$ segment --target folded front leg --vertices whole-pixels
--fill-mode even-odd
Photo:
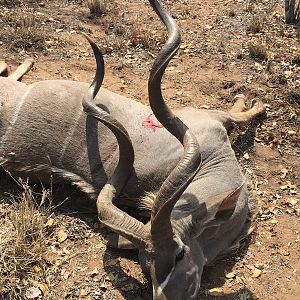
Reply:
[[[12,74],[8,76],[11,79],[18,81],[20,81],[23,76],[29,71],[31,70],[34,64],[34,60],[31,58],[27,59],[12,73]]]

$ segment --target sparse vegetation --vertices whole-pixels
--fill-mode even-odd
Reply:
[[[129,47],[138,47],[152,51],[157,49],[157,43],[162,43],[165,38],[163,32],[160,32],[154,36],[152,35],[150,30],[140,19],[138,14],[135,15],[133,19],[127,20],[127,24],[124,24],[124,19],[122,22],[122,17],[116,18],[114,16],[120,13],[115,9],[113,14],[108,15],[102,22],[106,29],[107,34],[104,38],[103,47],[104,53],[108,53],[127,52]]]
[[[107,10],[107,5],[106,0],[88,0],[87,3],[87,5],[90,11],[90,13],[92,16],[95,15],[100,16],[106,13],[108,9]]]
[[[44,46],[45,37],[41,29],[41,25],[34,14],[28,14],[24,13],[26,14],[19,15],[16,21],[17,28],[14,32],[15,38],[13,42],[13,46],[17,48],[22,48],[26,49],[31,48],[43,48]]]
[[[146,49],[154,49],[156,46],[156,41],[147,29],[145,25],[141,22],[138,15],[136,15],[136,16],[130,31],[128,35],[131,45],[135,47],[139,45]]]
[[[22,2],[19,0],[0,0],[0,5],[2,5],[10,8],[15,7],[15,6],[20,4]]]
[[[24,299],[25,292],[31,287],[36,287],[45,281],[45,271],[47,264],[44,258],[47,246],[47,239],[49,236],[48,226],[45,226],[47,219],[46,215],[49,211],[43,209],[43,203],[47,202],[49,193],[45,190],[40,198],[40,205],[37,204],[36,199],[32,191],[26,183],[20,182],[23,191],[19,198],[14,198],[11,203],[4,202],[0,201],[0,272],[0,299],[14,300],[19,299]]]
[[[250,33],[255,33],[253,34],[260,33],[262,31],[264,22],[264,17],[254,16],[253,15],[252,19],[247,26],[247,32]]]
[[[43,50],[45,49],[45,41],[47,36],[43,28],[41,17],[37,15],[32,11],[27,9],[20,9],[6,14],[4,18],[4,22],[6,27],[6,31],[1,31],[0,35],[1,39],[7,43],[11,48],[17,51],[22,50],[34,49]]]
[[[293,57],[292,62],[295,64],[300,65],[300,50],[299,50],[296,52],[295,53]]]
[[[268,55],[266,47],[261,43],[259,42],[249,42],[247,46],[248,46],[249,53],[250,57],[256,60],[261,61],[266,60],[268,59]]]

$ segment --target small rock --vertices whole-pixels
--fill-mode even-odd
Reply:
[[[254,267],[253,272],[251,276],[253,278],[258,278],[262,273],[263,272],[259,269],[255,268]]]
[[[249,160],[250,158],[249,154],[247,153],[246,153],[243,155],[244,159]]]
[[[298,199],[292,198],[291,199],[290,198],[288,202],[291,206],[295,206],[299,201]]]
[[[26,290],[26,297],[29,299],[33,299],[38,297],[42,294],[41,290],[37,287],[32,287]]]
[[[228,279],[232,279],[236,277],[236,273],[234,272],[229,272],[231,273],[228,273],[224,276]]]
[[[93,276],[95,276],[99,274],[99,272],[97,268],[95,268],[91,271],[90,275]]]
[[[81,289],[79,295],[81,297],[87,296],[89,293],[89,292],[83,289]]]
[[[223,294],[223,290],[220,288],[213,288],[207,291],[208,295],[216,297],[224,295]]]

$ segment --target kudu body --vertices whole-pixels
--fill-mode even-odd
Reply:
[[[156,171],[166,168],[168,175],[153,198],[143,201],[151,212],[150,222],[144,224],[112,204],[126,180],[117,180],[119,173],[116,169],[111,179],[101,191],[97,199],[97,208],[100,221],[139,249],[139,257],[142,269],[151,275],[153,289],[153,300],[172,300],[197,299],[203,268],[219,254],[227,250],[244,228],[248,212],[248,192],[245,179],[241,172],[226,131],[234,123],[242,126],[266,110],[261,101],[253,101],[251,110],[245,111],[244,96],[237,96],[237,101],[229,113],[217,111],[203,111],[190,108],[172,111],[166,106],[161,91],[161,83],[162,77],[169,62],[175,54],[180,44],[180,32],[174,19],[160,5],[157,0],[149,0],[150,4],[167,28],[169,36],[167,41],[153,64],[148,83],[150,107],[157,119],[173,137],[166,135],[166,130],[158,129],[154,132],[156,138],[150,149],[151,163],[159,161]],[[126,166],[124,151],[120,148],[120,165]],[[150,163],[148,153],[144,162]],[[179,148],[179,143],[183,145],[183,150]],[[129,170],[134,166],[127,164]],[[139,164],[135,164],[136,171]],[[169,174],[170,166],[172,170]]]
[[[15,173],[45,182],[49,182],[49,178],[53,175],[56,179],[64,179],[79,187],[93,198],[107,181],[115,167],[118,157],[118,145],[114,136],[106,126],[99,124],[93,118],[87,118],[82,109],[81,100],[88,87],[86,83],[58,80],[42,81],[28,85],[10,78],[0,77],[0,165],[5,169]],[[128,132],[135,150],[135,158],[134,171],[123,191],[126,196],[131,199],[138,199],[146,192],[156,192],[165,178],[175,166],[182,152],[182,148],[175,138],[160,126],[149,107],[114,93],[102,88],[94,101],[102,107],[123,124]],[[207,127],[212,134],[215,127],[220,127],[214,116],[225,114],[221,112],[214,112],[189,108],[185,108],[175,112],[199,137],[204,139],[202,126]],[[203,155],[203,163],[212,152],[208,144],[208,148]]]

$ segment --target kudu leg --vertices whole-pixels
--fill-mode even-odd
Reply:
[[[4,61],[0,61],[0,74],[1,74],[7,71],[8,66],[7,65]]]
[[[251,109],[245,111],[245,99],[246,97],[242,94],[238,94],[240,95],[235,96],[236,101],[232,108],[228,112],[220,111],[209,111],[211,118],[220,121],[229,132],[232,130],[233,123],[239,126],[244,126],[250,123],[254,119],[265,112],[266,108],[262,101],[256,98],[252,100]]]
[[[234,104],[230,110],[229,112],[232,113],[237,113],[242,112],[246,110],[245,99],[246,99],[245,95],[241,94],[239,94],[234,97],[235,104],[234,102]]]
[[[28,58],[30,59],[27,59],[17,68],[15,72],[8,76],[9,78],[17,81],[21,79],[29,70],[31,70],[34,64],[34,60],[32,58]]]
[[[235,124],[239,126],[244,126],[250,123],[254,119],[265,112],[266,108],[262,101],[256,98],[252,100],[251,109],[245,111],[245,95],[240,94],[235,97],[236,101],[232,108],[228,112],[220,111],[217,112],[212,110],[211,114],[212,118],[218,120],[223,124],[226,129],[230,131],[232,129],[232,125]]]
[[[239,126],[243,126],[249,124],[252,120],[265,112],[266,108],[262,101],[258,99],[253,99],[252,102],[251,109],[244,112],[240,111],[237,111],[235,108],[233,112],[232,109],[229,112],[229,121],[233,122]],[[238,107],[237,105],[236,108]]]

